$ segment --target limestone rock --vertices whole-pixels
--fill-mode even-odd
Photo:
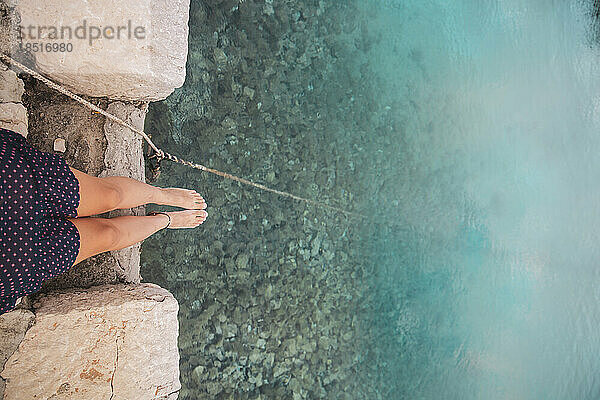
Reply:
[[[145,180],[145,173],[143,151],[143,141],[142,137],[123,126],[107,119],[103,129],[108,143],[104,161],[106,168],[100,176],[126,176],[143,181]],[[143,130],[145,117],[145,109],[140,109],[129,103],[117,101],[109,104],[106,111],[122,119],[136,128]]]
[[[0,368],[2,368],[7,360],[14,352],[23,339],[26,331],[31,327],[35,319],[34,315],[31,311],[23,309],[17,309],[0,315]]]
[[[141,399],[175,399],[180,388],[179,373],[177,302],[169,292],[153,284],[135,285],[109,285],[83,290],[44,295],[35,303],[36,323],[27,332],[17,351],[10,357],[1,375],[6,381],[5,400],[30,399],[109,399],[118,400]]]
[[[66,150],[66,143],[65,139],[61,138],[58,138],[54,140],[53,148],[55,152],[57,152],[64,153]]]
[[[18,78],[15,72],[9,69],[4,70],[0,69],[0,102],[4,103],[11,102],[20,103],[22,95],[24,91],[24,85],[22,80]]]
[[[0,51],[6,54],[10,54],[18,50],[18,33],[14,21],[18,19],[18,15],[16,15],[13,5],[14,1],[0,1]]]
[[[107,142],[107,147],[104,161],[106,168],[99,176],[126,176],[140,181],[145,182],[145,171],[142,141],[142,137],[127,128],[108,119],[104,126],[104,131]],[[130,247],[121,250],[110,252],[118,264],[120,277],[127,282],[140,283],[140,260],[141,242]],[[131,104],[116,101],[109,104],[107,111],[139,129],[144,129],[145,107],[140,109]],[[145,215],[145,207],[138,207],[134,209],[111,211],[110,217],[126,215]]]
[[[7,360],[15,351],[24,338],[26,332],[31,326],[35,320],[35,316],[31,311],[23,309],[17,309],[4,314],[0,315],[0,369],[4,368],[4,366]],[[4,398],[5,383],[2,379],[0,383],[0,398]]]
[[[27,137],[28,127],[27,109],[21,103],[0,103],[0,127],[14,131],[19,133],[26,137]]]
[[[189,0],[144,0],[140,1],[124,0],[105,0],[101,2],[92,2],[85,0],[17,0],[17,10],[20,14],[22,27],[46,27],[43,31],[35,29],[30,33],[26,29],[23,39],[23,45],[38,43],[65,44],[63,51],[34,51],[37,69],[47,76],[61,83],[77,93],[91,96],[125,100],[142,100],[153,101],[164,99],[184,82],[187,56]]]

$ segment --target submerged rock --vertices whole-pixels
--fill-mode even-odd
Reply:
[[[226,66],[228,59],[228,58],[223,49],[219,48],[215,48],[214,51],[214,59],[217,65],[222,68]]]
[[[202,174],[192,174],[175,167],[161,177],[164,186],[192,185],[207,197],[210,216],[203,228],[193,235],[171,235],[145,241],[146,279],[165,279],[182,303],[182,378],[186,400],[213,398],[257,399],[330,398],[378,398],[366,389],[370,383],[357,379],[357,356],[366,350],[356,335],[345,341],[343,336],[354,327],[351,317],[365,306],[361,294],[369,285],[369,278],[358,274],[363,262],[355,232],[361,226],[350,224],[344,216]],[[190,157],[253,181],[351,210],[356,207],[348,193],[366,193],[356,172],[367,167],[358,160],[363,150],[350,133],[365,130],[359,125],[374,123],[369,115],[357,118],[368,95],[364,86],[353,84],[342,61],[355,56],[358,30],[347,26],[358,26],[354,2],[225,0],[214,2],[197,1],[192,4],[192,12],[201,22],[192,23],[188,82],[165,101],[169,116],[157,116],[156,127],[173,125],[173,130],[158,129],[151,133]],[[167,256],[163,250],[167,245],[179,250],[188,245],[197,246],[198,253],[188,257]],[[183,283],[178,275],[188,276],[194,271],[194,284]],[[200,381],[194,370],[199,366],[205,367]],[[233,337],[227,325],[235,324],[239,330]],[[366,143],[377,139],[365,136]],[[356,168],[347,167],[353,161]]]
[[[249,87],[244,87],[244,95],[248,97],[252,100],[253,99],[255,94],[255,90]]]
[[[240,254],[236,259],[236,266],[240,269],[244,269],[248,266],[249,260],[249,259],[248,255],[244,254]]]

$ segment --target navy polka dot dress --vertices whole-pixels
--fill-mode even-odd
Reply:
[[[15,306],[17,298],[35,292],[40,289],[42,282],[63,273],[73,265],[79,251],[80,239],[77,227],[65,217],[75,217],[80,198],[78,181],[64,160],[57,155],[42,152],[32,148],[20,134],[0,128],[0,314],[10,310]]]

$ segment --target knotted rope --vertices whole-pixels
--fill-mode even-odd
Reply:
[[[184,160],[157,147],[145,132],[136,128],[127,122],[95,105],[65,88],[15,60],[11,57],[5,54],[0,52],[0,58],[8,65],[13,65],[37,79],[53,89],[78,102],[94,111],[140,135],[145,140],[155,153],[151,158],[155,158],[157,167],[160,166],[160,162],[165,159],[196,169],[203,171],[250,186],[285,197],[335,211],[354,216],[362,217],[362,215],[340,208],[326,204],[320,201],[310,199],[299,196],[283,191],[277,190],[255,182],[193,162]]]

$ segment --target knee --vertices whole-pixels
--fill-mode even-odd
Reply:
[[[80,246],[78,255],[75,264],[88,258],[107,251],[117,250],[122,247],[121,245],[123,242],[122,233],[116,224],[109,219],[97,218],[68,218],[76,227],[80,236]]]
[[[105,178],[102,178],[105,185],[105,189],[103,194],[104,196],[104,200],[106,204],[106,209],[112,210],[119,209],[122,203],[123,199],[123,193],[122,188],[118,185],[111,182]]]
[[[108,219],[105,220],[99,219],[101,221],[98,232],[99,239],[102,248],[107,249],[104,251],[117,250],[121,241],[121,233],[118,227],[113,222]]]

